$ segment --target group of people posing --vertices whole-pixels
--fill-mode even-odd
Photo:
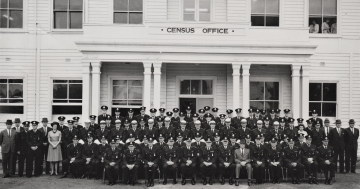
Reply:
[[[49,127],[47,118],[42,119],[42,127],[38,129],[39,121],[24,121],[21,128],[20,119],[15,119],[15,127],[10,119],[6,121],[7,128],[0,133],[0,143],[2,147],[4,177],[10,177],[15,174],[16,162],[18,162],[18,175],[23,176],[25,159],[26,161],[26,177],[32,177],[34,167],[34,176],[40,176],[43,172],[43,160],[47,160],[45,172],[51,175],[58,175],[59,162],[62,162],[62,178],[66,178],[70,172],[73,178],[87,178],[99,179],[105,175],[108,185],[114,185],[117,180],[122,180],[122,183],[134,185],[137,181],[139,169],[143,170],[148,187],[154,186],[154,179],[159,170],[164,179],[162,184],[166,185],[170,174],[173,178],[172,183],[176,185],[178,174],[182,177],[181,184],[185,185],[188,178],[194,186],[196,182],[196,175],[201,175],[201,182],[205,185],[214,183],[218,173],[220,184],[225,184],[225,177],[231,185],[240,185],[240,169],[246,169],[249,186],[254,179],[256,184],[263,184],[265,169],[269,169],[272,183],[280,183],[282,176],[286,171],[293,184],[300,184],[305,170],[310,184],[318,184],[317,175],[320,170],[324,172],[325,178],[325,184],[332,184],[339,163],[339,173],[355,173],[357,153],[357,142],[359,135],[359,130],[354,128],[355,120],[349,119],[349,128],[342,128],[341,120],[335,120],[336,128],[329,127],[331,121],[318,118],[315,109],[311,112],[313,116],[309,120],[291,118],[289,109],[284,110],[284,117],[280,117],[280,109],[268,111],[249,109],[249,117],[243,117],[241,108],[235,109],[236,116],[232,116],[233,110],[226,110],[227,115],[223,114],[218,115],[218,108],[211,108],[207,106],[193,114],[190,107],[186,107],[186,112],[182,112],[177,108],[167,112],[163,107],[159,109],[160,115],[156,116],[157,110],[153,108],[149,109],[150,115],[145,114],[146,108],[141,106],[139,115],[134,115],[134,111],[130,109],[125,117],[120,116],[120,109],[116,108],[114,116],[107,114],[108,106],[101,106],[102,114],[98,116],[93,115],[89,116],[90,120],[84,121],[84,126],[79,124],[79,117],[68,119],[65,127],[65,116],[58,117],[58,122],[52,122]],[[28,130],[31,124],[33,130]]]

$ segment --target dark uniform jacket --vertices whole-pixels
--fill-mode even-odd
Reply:
[[[119,136],[121,141],[125,142],[126,140],[124,138],[124,129],[122,128],[117,129],[116,127],[114,128],[110,131],[111,137],[111,139],[115,139],[118,135]]]
[[[37,146],[39,148],[41,148],[43,141],[43,133],[37,129],[37,130],[35,133],[34,130],[31,130],[27,132],[26,140],[29,148]]]
[[[150,131],[150,128],[146,128],[144,132],[145,135],[149,137],[157,140],[159,136],[159,129],[154,127],[153,128],[152,127]]]
[[[178,135],[180,133],[184,140],[185,139],[192,138],[192,136],[190,132],[190,131],[185,128],[184,130],[180,129],[177,129],[176,132]]]
[[[317,148],[314,144],[310,144],[310,146],[307,144],[306,144],[302,146],[302,157],[304,162],[305,162],[309,161],[306,159],[311,158],[313,158],[313,161],[316,162],[317,160],[318,153]]]
[[[82,159],[82,157],[83,145],[82,145],[78,143],[75,147],[73,143],[72,143],[67,146],[67,153],[68,159],[74,158],[77,159]]]
[[[236,115],[235,118],[234,116],[231,120],[231,125],[236,129],[240,128],[241,126],[241,120],[246,118],[242,117],[241,115],[239,119]]]
[[[335,128],[331,130],[330,131],[328,138],[329,136],[329,145],[332,146],[335,151],[338,150],[345,150],[345,132],[341,127],[340,130],[340,134],[338,133],[337,128]]]
[[[190,145],[194,147],[194,151],[195,151],[197,156],[200,157],[201,153],[201,149],[206,146],[206,144],[202,142],[195,142]]]
[[[231,163],[229,164],[233,163],[234,159],[234,151],[229,147],[231,146],[227,146],[226,150],[223,145],[218,148],[218,157],[219,163],[223,164],[224,163]]]
[[[353,134],[350,128],[347,128],[345,129],[346,133],[346,140],[345,138],[346,145],[346,149],[349,150],[357,150],[358,148],[359,129],[355,128],[353,128],[354,132]]]
[[[267,162],[280,162],[281,165],[282,161],[283,153],[281,147],[277,146],[276,145],[275,150],[271,147],[270,146],[267,150]]]
[[[242,139],[240,140],[245,139],[246,136],[249,135],[251,136],[252,134],[252,132],[249,128],[245,127],[245,131],[242,127],[239,127],[237,130],[237,138]]]
[[[312,143],[318,147],[322,145],[322,140],[325,136],[325,132],[323,130],[319,129],[318,132],[315,128],[314,131],[313,129],[311,133],[312,139]]]
[[[290,128],[289,126],[286,130],[285,128],[284,134],[285,134],[290,138],[291,138],[295,141],[299,140],[298,139],[297,136],[298,138],[298,130],[296,128],[290,129]]]
[[[289,146],[284,148],[284,161],[287,163],[291,163],[296,162],[294,163],[300,164],[301,162],[302,155],[301,153],[301,149],[298,147],[294,145],[292,151]]]
[[[82,158],[85,159],[87,158],[96,159],[98,158],[98,145],[92,142],[90,146],[89,143],[85,143],[83,146],[83,151]]]
[[[106,144],[105,145],[101,144],[99,144],[98,147],[98,159],[102,159],[105,155],[106,151],[106,149],[110,148],[110,145]]]
[[[176,131],[176,129],[180,129],[180,117],[175,117],[177,118],[173,117],[171,118],[171,122],[173,126],[175,129]]]
[[[187,146],[183,146],[181,149],[181,163],[186,163],[187,160],[191,160],[194,164],[197,159],[197,157],[196,148],[192,146],[191,145],[189,150]]]
[[[258,135],[264,134],[262,135],[265,137],[264,141],[268,141],[269,139],[268,134],[268,130],[267,130],[263,128],[260,130],[257,128],[255,129],[253,129],[252,132],[252,140],[255,141],[255,139],[257,136]]]
[[[334,160],[334,151],[332,147],[328,145],[326,148],[322,145],[321,146],[317,148],[318,152],[318,161],[319,163],[323,163],[327,160],[331,161],[329,162],[331,163],[335,163],[333,162]]]
[[[320,122],[320,126],[322,129],[323,125],[323,120],[322,119],[317,117],[316,119],[312,118],[308,119],[311,121],[313,127],[315,127],[315,126],[318,120]]]
[[[172,147],[172,149],[170,149],[170,146],[164,146],[163,151],[162,161],[164,164],[168,161],[171,161],[175,163],[175,164],[179,162],[180,156],[180,152],[179,148],[178,148],[175,146]]]
[[[106,153],[104,159],[105,164],[110,164],[111,162],[115,162],[117,166],[118,165],[119,165],[121,161],[122,157],[121,151],[117,148],[114,148],[114,151],[110,146],[106,151]]]
[[[108,114],[102,114],[98,116],[98,123],[100,126],[100,121],[105,120],[106,120],[107,117],[111,115]]]
[[[154,164],[158,164],[158,163],[160,159],[160,151],[158,147],[154,146],[153,145],[151,151],[148,145],[146,148],[143,148],[142,153],[142,159],[144,163],[144,164],[148,164],[148,162],[153,162]]]
[[[93,125],[90,123],[89,129],[90,128],[95,131],[98,129],[100,129],[100,125],[95,123]]]
[[[141,153],[140,150],[136,149],[131,153],[129,149],[126,149],[123,154],[123,164],[126,165],[132,165],[132,164],[136,165],[140,164],[141,157]]]
[[[237,135],[236,134],[236,130],[232,127],[230,126],[228,129],[227,126],[223,127],[220,131],[220,136],[222,140],[224,137],[229,137],[233,134]]]
[[[211,147],[210,147],[209,151],[206,146],[200,149],[200,159],[199,157],[200,163],[207,162],[213,162],[211,163],[215,164],[217,159],[217,154],[215,149]]]
[[[119,115],[119,116],[114,115],[111,120],[111,124],[115,125],[115,121],[117,120],[121,120],[119,121],[123,122],[121,121],[125,118]]]
[[[212,129],[208,129],[210,130],[206,130],[204,134],[205,134],[204,139],[206,141],[210,138],[213,142],[214,138],[215,133],[219,133],[218,134],[220,137],[220,133],[219,130],[214,129],[212,132]]]
[[[260,145],[259,149],[255,143],[250,150],[250,152],[252,159],[253,163],[256,163],[258,161],[265,163],[266,159],[266,148],[265,146],[260,144]]]
[[[26,152],[29,147],[27,143],[27,134],[29,131],[25,132],[27,131],[24,130],[22,131],[18,134],[18,138],[16,142],[16,150],[18,153],[19,151],[21,155],[24,154],[26,154]]]
[[[160,134],[162,134],[162,136],[166,139],[171,137],[175,138],[175,133],[176,129],[170,125],[169,126],[167,129],[165,126],[164,126],[160,128]]]
[[[57,130],[61,131],[63,133],[64,130],[68,128],[67,126],[63,125],[59,125],[57,128]]]
[[[110,142],[111,138],[111,135],[109,130],[106,129],[105,128],[103,133],[101,129],[99,129],[95,131],[96,139],[99,139],[97,140],[101,141],[103,135],[107,141]]]
[[[196,133],[200,133],[200,134],[202,137],[203,139],[205,135],[205,130],[201,128],[199,129],[192,129],[191,132],[191,138],[194,139],[196,135]]]
[[[89,133],[92,133],[92,135],[95,135],[95,131],[90,127],[88,129],[84,128],[81,128],[78,132],[79,136],[82,140],[86,141],[86,139]]]
[[[73,127],[70,133],[70,128],[68,128],[64,130],[62,136],[62,142],[66,145],[70,144],[71,142],[72,144],[73,137],[76,135],[78,135],[78,131],[74,128]],[[78,137],[80,137],[79,135]]]

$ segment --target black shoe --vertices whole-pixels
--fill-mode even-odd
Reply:
[[[164,180],[163,183],[163,185],[166,185],[167,184],[167,180]]]
[[[207,181],[205,177],[203,180],[203,185],[206,185],[207,183]]]
[[[111,181],[110,186],[114,185],[114,182],[112,182]]]
[[[292,184],[295,184],[295,180],[293,178],[292,180]]]
[[[313,182],[313,180],[310,176],[308,182],[310,184],[314,183]]]
[[[315,178],[314,177],[312,183],[318,185],[317,179]]]
[[[237,181],[239,180],[235,181],[235,186],[239,186],[239,181]]]
[[[147,187],[150,187],[151,185],[151,180],[149,179],[147,179]]]
[[[67,177],[67,173],[66,173],[60,178],[66,178]]]
[[[111,185],[111,181],[110,183],[109,181],[107,185]]]
[[[328,184],[331,185],[332,185],[333,181],[332,177],[328,180]]]
[[[233,185],[233,178],[230,178],[229,181],[229,185]],[[224,182],[225,184],[225,181]]]
[[[9,176],[10,175],[7,174],[3,175],[2,179],[3,178],[8,178]]]
[[[192,185],[196,185],[194,184],[196,183],[194,178],[192,178],[191,183]]]
[[[252,180],[248,179],[248,186],[251,186],[251,181]]]
[[[224,177],[221,177],[220,184],[223,185],[225,184],[225,180]],[[230,184],[230,181],[229,182]]]
[[[276,183],[275,179],[272,179],[272,183],[275,184]]]
[[[355,169],[354,171],[351,171],[351,173],[356,173]]]
[[[301,181],[300,180],[296,180],[295,184],[296,183],[297,184],[301,184]]]
[[[155,186],[154,185],[154,181],[155,180],[151,179],[151,187]]]
[[[81,179],[83,179],[87,176],[85,174],[81,176]]]
[[[280,179],[277,179],[277,182],[275,183],[280,184]]]
[[[186,183],[186,179],[183,179],[181,182],[182,185],[185,185]]]
[[[328,185],[328,180],[329,179],[325,178],[325,183],[323,184]]]
[[[174,178],[172,184],[177,184],[176,178],[175,180]]]
[[[134,180],[132,183],[132,186],[134,186],[136,182]]]

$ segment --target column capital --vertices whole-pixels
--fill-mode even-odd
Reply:
[[[245,70],[250,70],[251,64],[242,64],[242,68],[243,72]]]
[[[82,69],[82,73],[85,74],[90,74],[91,73],[90,68],[90,62],[83,62],[81,63]]]
[[[292,71],[292,77],[300,77],[300,73],[301,65],[293,65],[292,63],[291,67]]]
[[[161,68],[162,66],[162,62],[158,61],[159,62],[152,62],[154,68]]]
[[[310,66],[306,65],[305,67],[303,64],[302,69],[302,77],[309,77],[310,76],[309,72],[310,70]]]
[[[144,68],[151,68],[153,63],[152,61],[144,61],[143,64]]]
[[[241,63],[237,62],[233,63],[232,64],[232,69],[235,70],[237,69],[238,71],[241,67]]]
[[[96,62],[98,61],[91,61],[91,65],[94,69],[94,67],[98,67],[101,68],[102,64],[102,62],[100,61]]]

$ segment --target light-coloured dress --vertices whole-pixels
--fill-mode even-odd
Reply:
[[[53,148],[53,146],[49,144],[48,154],[47,157],[47,161],[51,162],[55,162],[62,161],[62,157],[61,146],[60,144],[55,147],[57,148]],[[55,133],[52,131],[51,130],[48,134],[48,137],[52,143],[57,143],[59,141],[61,134],[61,132],[60,131],[56,131]]]

